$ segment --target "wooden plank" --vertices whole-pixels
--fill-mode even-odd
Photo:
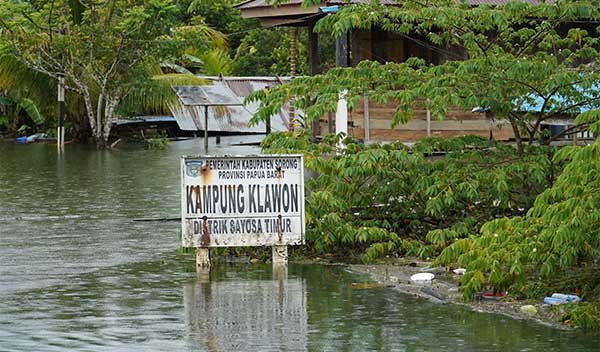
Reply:
[[[372,44],[371,39],[371,31],[362,29],[353,29],[351,39],[352,65],[355,66],[362,60],[371,60],[373,59],[371,51]]]
[[[396,141],[409,142],[416,141],[427,136],[426,130],[401,130],[379,129],[370,129],[370,139],[373,141]],[[487,138],[490,133],[489,129],[487,130],[460,131],[456,130],[452,131],[432,130],[432,136],[445,137],[457,137],[469,135],[475,135]],[[508,128],[503,128],[501,131],[493,130],[493,135],[495,140],[508,140],[513,136],[509,134]],[[349,134],[355,137],[355,138],[364,139],[364,128],[349,128]]]
[[[404,38],[395,33],[389,32],[388,35],[387,45],[388,59],[393,62],[401,62],[405,60],[404,53]]]
[[[431,130],[450,130],[454,131],[463,130],[467,131],[476,130],[490,130],[490,121],[479,119],[481,120],[464,120],[466,121],[446,120],[441,121],[437,120],[431,120]],[[405,124],[399,125],[394,128],[396,130],[427,130],[427,124],[426,120],[414,119],[409,121]],[[384,120],[371,118],[369,127],[373,129],[391,129],[391,125],[389,120]],[[355,127],[363,127],[363,121],[358,120],[354,124]]]

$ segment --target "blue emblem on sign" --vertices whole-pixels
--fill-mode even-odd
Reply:
[[[187,161],[186,164],[186,175],[190,177],[198,177],[201,171],[201,169],[203,165],[203,161]]]

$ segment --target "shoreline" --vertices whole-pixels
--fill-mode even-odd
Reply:
[[[546,326],[562,330],[572,330],[572,328],[559,321],[557,313],[552,311],[539,301],[525,300],[516,301],[509,298],[505,300],[494,301],[480,300],[464,301],[458,285],[459,275],[448,274],[443,268],[430,268],[427,262],[405,258],[400,262],[392,264],[375,264],[371,265],[355,264],[348,264],[347,267],[352,273],[368,275],[372,280],[385,287],[409,295],[425,299],[438,304],[454,304],[463,306],[473,311],[484,313],[499,314],[518,320],[528,319]],[[417,284],[410,281],[410,276],[419,272],[428,272],[436,275],[432,283],[422,284]],[[522,311],[521,306],[531,305],[536,308],[536,313],[527,313]]]

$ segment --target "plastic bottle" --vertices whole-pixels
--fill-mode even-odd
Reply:
[[[580,297],[576,295],[564,294],[559,293],[555,293],[551,296],[554,298],[557,298],[565,301],[566,302],[577,302],[581,301],[581,298]]]

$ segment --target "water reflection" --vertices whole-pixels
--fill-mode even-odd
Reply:
[[[179,157],[184,154],[198,154],[201,150],[201,140],[173,143],[167,151],[149,151],[139,148],[101,152],[83,146],[67,145],[63,159],[57,158],[56,146],[0,144],[0,351],[205,351],[209,350],[390,351],[596,351],[600,342],[598,338],[550,329],[530,321],[516,321],[501,316],[471,312],[456,306],[440,306],[407,297],[385,288],[355,289],[351,283],[361,279],[336,266],[290,265],[287,273],[273,272],[271,265],[228,264],[218,263],[205,278],[196,278],[193,256],[181,257],[174,254],[179,242],[179,225],[175,223],[132,222],[133,218],[179,215]],[[229,147],[224,145],[214,147],[215,153],[245,154],[258,152],[256,147]]]
[[[307,328],[306,289],[305,280],[301,278],[284,279],[286,278],[270,280],[206,281],[202,280],[184,285],[183,291],[186,329],[190,344],[208,351],[275,350],[282,351],[305,351],[307,343]]]

